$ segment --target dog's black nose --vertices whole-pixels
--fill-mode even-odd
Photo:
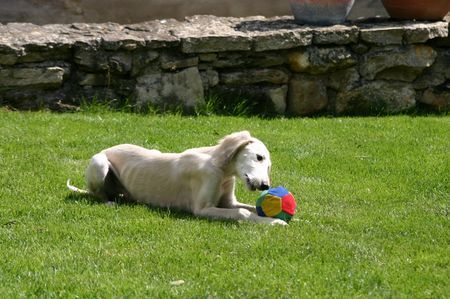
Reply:
[[[271,187],[267,184],[265,183],[262,183],[260,187],[260,190],[264,191],[262,190],[267,190]]]

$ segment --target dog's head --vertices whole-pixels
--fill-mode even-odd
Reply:
[[[246,184],[247,188],[253,191],[256,190],[265,190],[269,188],[270,184],[270,176],[271,164],[270,153],[264,144],[259,140],[250,136],[249,132],[243,131],[226,136],[220,143],[218,147],[223,149],[225,159],[224,162],[232,167],[233,174],[239,177]]]

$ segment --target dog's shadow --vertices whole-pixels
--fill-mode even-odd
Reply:
[[[173,208],[160,208],[151,206],[147,204],[135,202],[118,197],[113,200],[107,201],[102,200],[92,195],[88,194],[70,193],[65,197],[65,201],[71,203],[75,203],[89,205],[104,205],[114,207],[131,206],[141,206],[145,207],[149,210],[154,212],[158,215],[163,218],[170,218],[180,220],[201,220],[214,223],[214,222],[219,223],[232,225],[238,223],[238,222],[230,220],[224,220],[203,218],[199,217],[187,212]]]

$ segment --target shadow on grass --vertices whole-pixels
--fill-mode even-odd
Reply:
[[[113,201],[104,201],[94,196],[87,194],[74,193],[70,193],[65,197],[65,201],[71,203],[81,203],[87,205],[105,205],[117,207],[126,206],[132,207],[133,206],[143,206],[150,210],[155,212],[163,218],[168,218],[182,220],[196,220],[205,221],[213,223],[218,223],[230,225],[234,225],[239,223],[238,221],[217,219],[211,219],[207,218],[199,217],[187,212],[178,209],[172,208],[166,208],[154,207],[147,204],[141,203],[125,200],[121,198],[117,198]]]

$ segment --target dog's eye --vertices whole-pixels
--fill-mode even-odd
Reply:
[[[264,160],[264,157],[258,154],[256,155],[257,161],[261,161]]]

